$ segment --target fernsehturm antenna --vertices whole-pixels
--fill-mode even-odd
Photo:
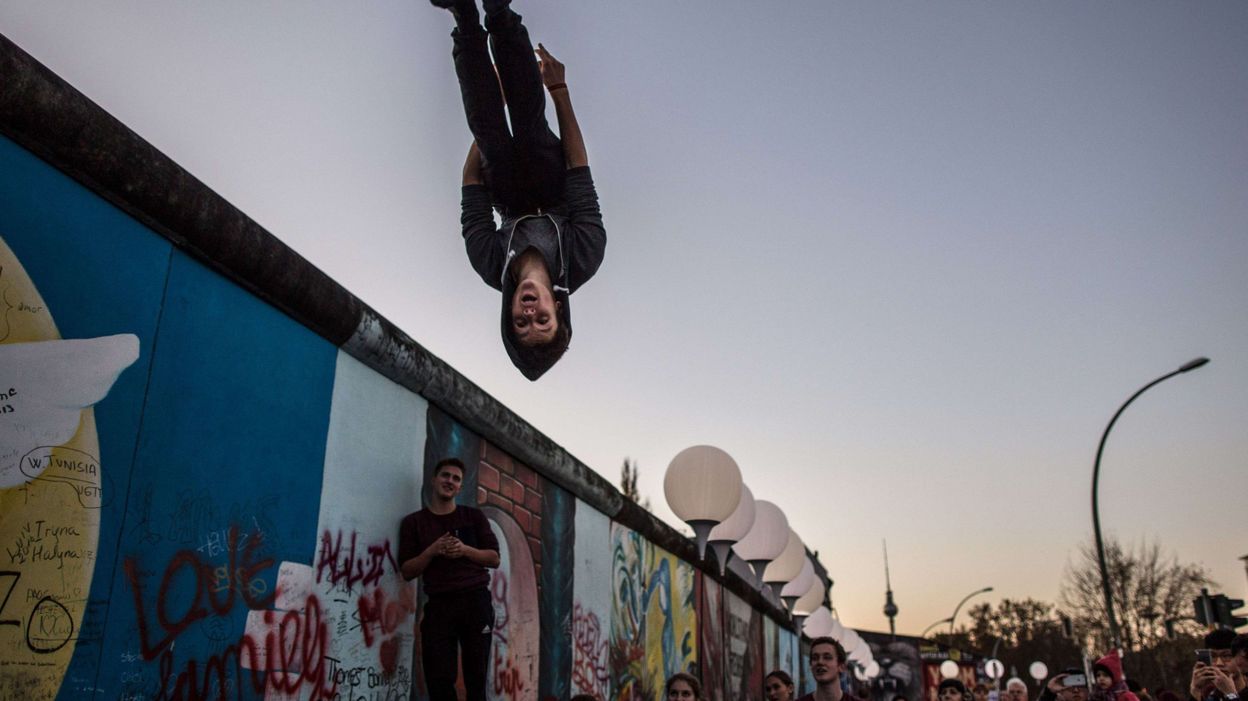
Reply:
[[[886,602],[883,609],[883,613],[889,620],[890,634],[895,641],[895,618],[899,610],[893,599],[893,593],[891,589],[891,579],[889,571],[886,538],[883,542],[884,546],[884,558],[886,577]]]

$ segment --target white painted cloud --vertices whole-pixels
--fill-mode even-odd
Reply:
[[[131,333],[97,338],[8,344],[0,344],[0,488],[12,487],[34,478],[39,474],[24,474],[20,467],[21,457],[38,448],[61,445],[73,437],[78,428],[82,409],[93,405],[105,397],[122,371],[135,362],[139,352],[139,339]]]

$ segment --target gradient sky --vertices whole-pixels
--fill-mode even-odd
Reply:
[[[1183,559],[1204,564],[1229,595],[1247,598],[1248,394],[1248,2],[975,2],[515,1],[533,35],[566,63],[610,237],[604,267],[573,299],[575,337],[566,359],[537,383],[528,383],[509,363],[497,336],[498,298],[468,266],[458,229],[459,175],[469,139],[450,59],[450,17],[423,2],[88,2],[0,0],[0,31],[429,348],[614,483],[625,455],[639,460],[642,490],[667,520],[661,480],[669,459],[688,444],[711,443],[733,454],[756,496],[776,502],[835,577],[834,602],[847,626],[885,630],[881,541],[887,538],[901,632],[918,633],[976,588],[995,586],[982,600],[1057,596],[1063,569],[1092,531],[1088,495],[1097,441],[1114,410],[1140,386],[1199,355],[1213,362],[1150,390],[1118,421],[1103,459],[1101,517],[1106,530],[1131,543],[1154,538]]]

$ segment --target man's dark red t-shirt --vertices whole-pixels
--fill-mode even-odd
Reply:
[[[445,533],[451,533],[466,545],[477,549],[499,551],[499,545],[485,515],[476,508],[459,505],[450,514],[439,515],[425,509],[410,514],[403,519],[400,525],[398,558],[400,563],[417,556]],[[422,574],[423,588],[427,595],[464,592],[488,586],[490,579],[487,569],[464,558],[448,558],[439,556],[434,558]]]

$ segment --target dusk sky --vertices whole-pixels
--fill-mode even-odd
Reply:
[[[428,348],[615,484],[626,455],[641,465],[640,489],[669,523],[661,482],[669,459],[688,445],[709,442],[733,454],[756,497],[776,502],[834,577],[833,601],[846,626],[885,631],[882,541],[887,538],[900,632],[918,634],[976,588],[996,587],[977,601],[1030,597],[1056,601],[1064,569],[1091,536],[1090,483],[1097,443],[1114,410],[1142,385],[1200,355],[1211,364],[1150,389],[1122,416],[1110,437],[1102,467],[1101,518],[1106,531],[1132,544],[1155,539],[1183,560],[1204,564],[1227,595],[1247,599],[1245,501],[1248,496],[1248,2],[822,2],[515,0],[531,34],[564,63],[599,192],[609,239],[603,268],[573,299],[575,335],[565,360],[534,384],[514,370],[498,339],[498,296],[472,272],[458,231],[460,172],[469,139],[450,56],[451,17],[423,0],[376,2],[89,2],[0,0],[0,31]]]

